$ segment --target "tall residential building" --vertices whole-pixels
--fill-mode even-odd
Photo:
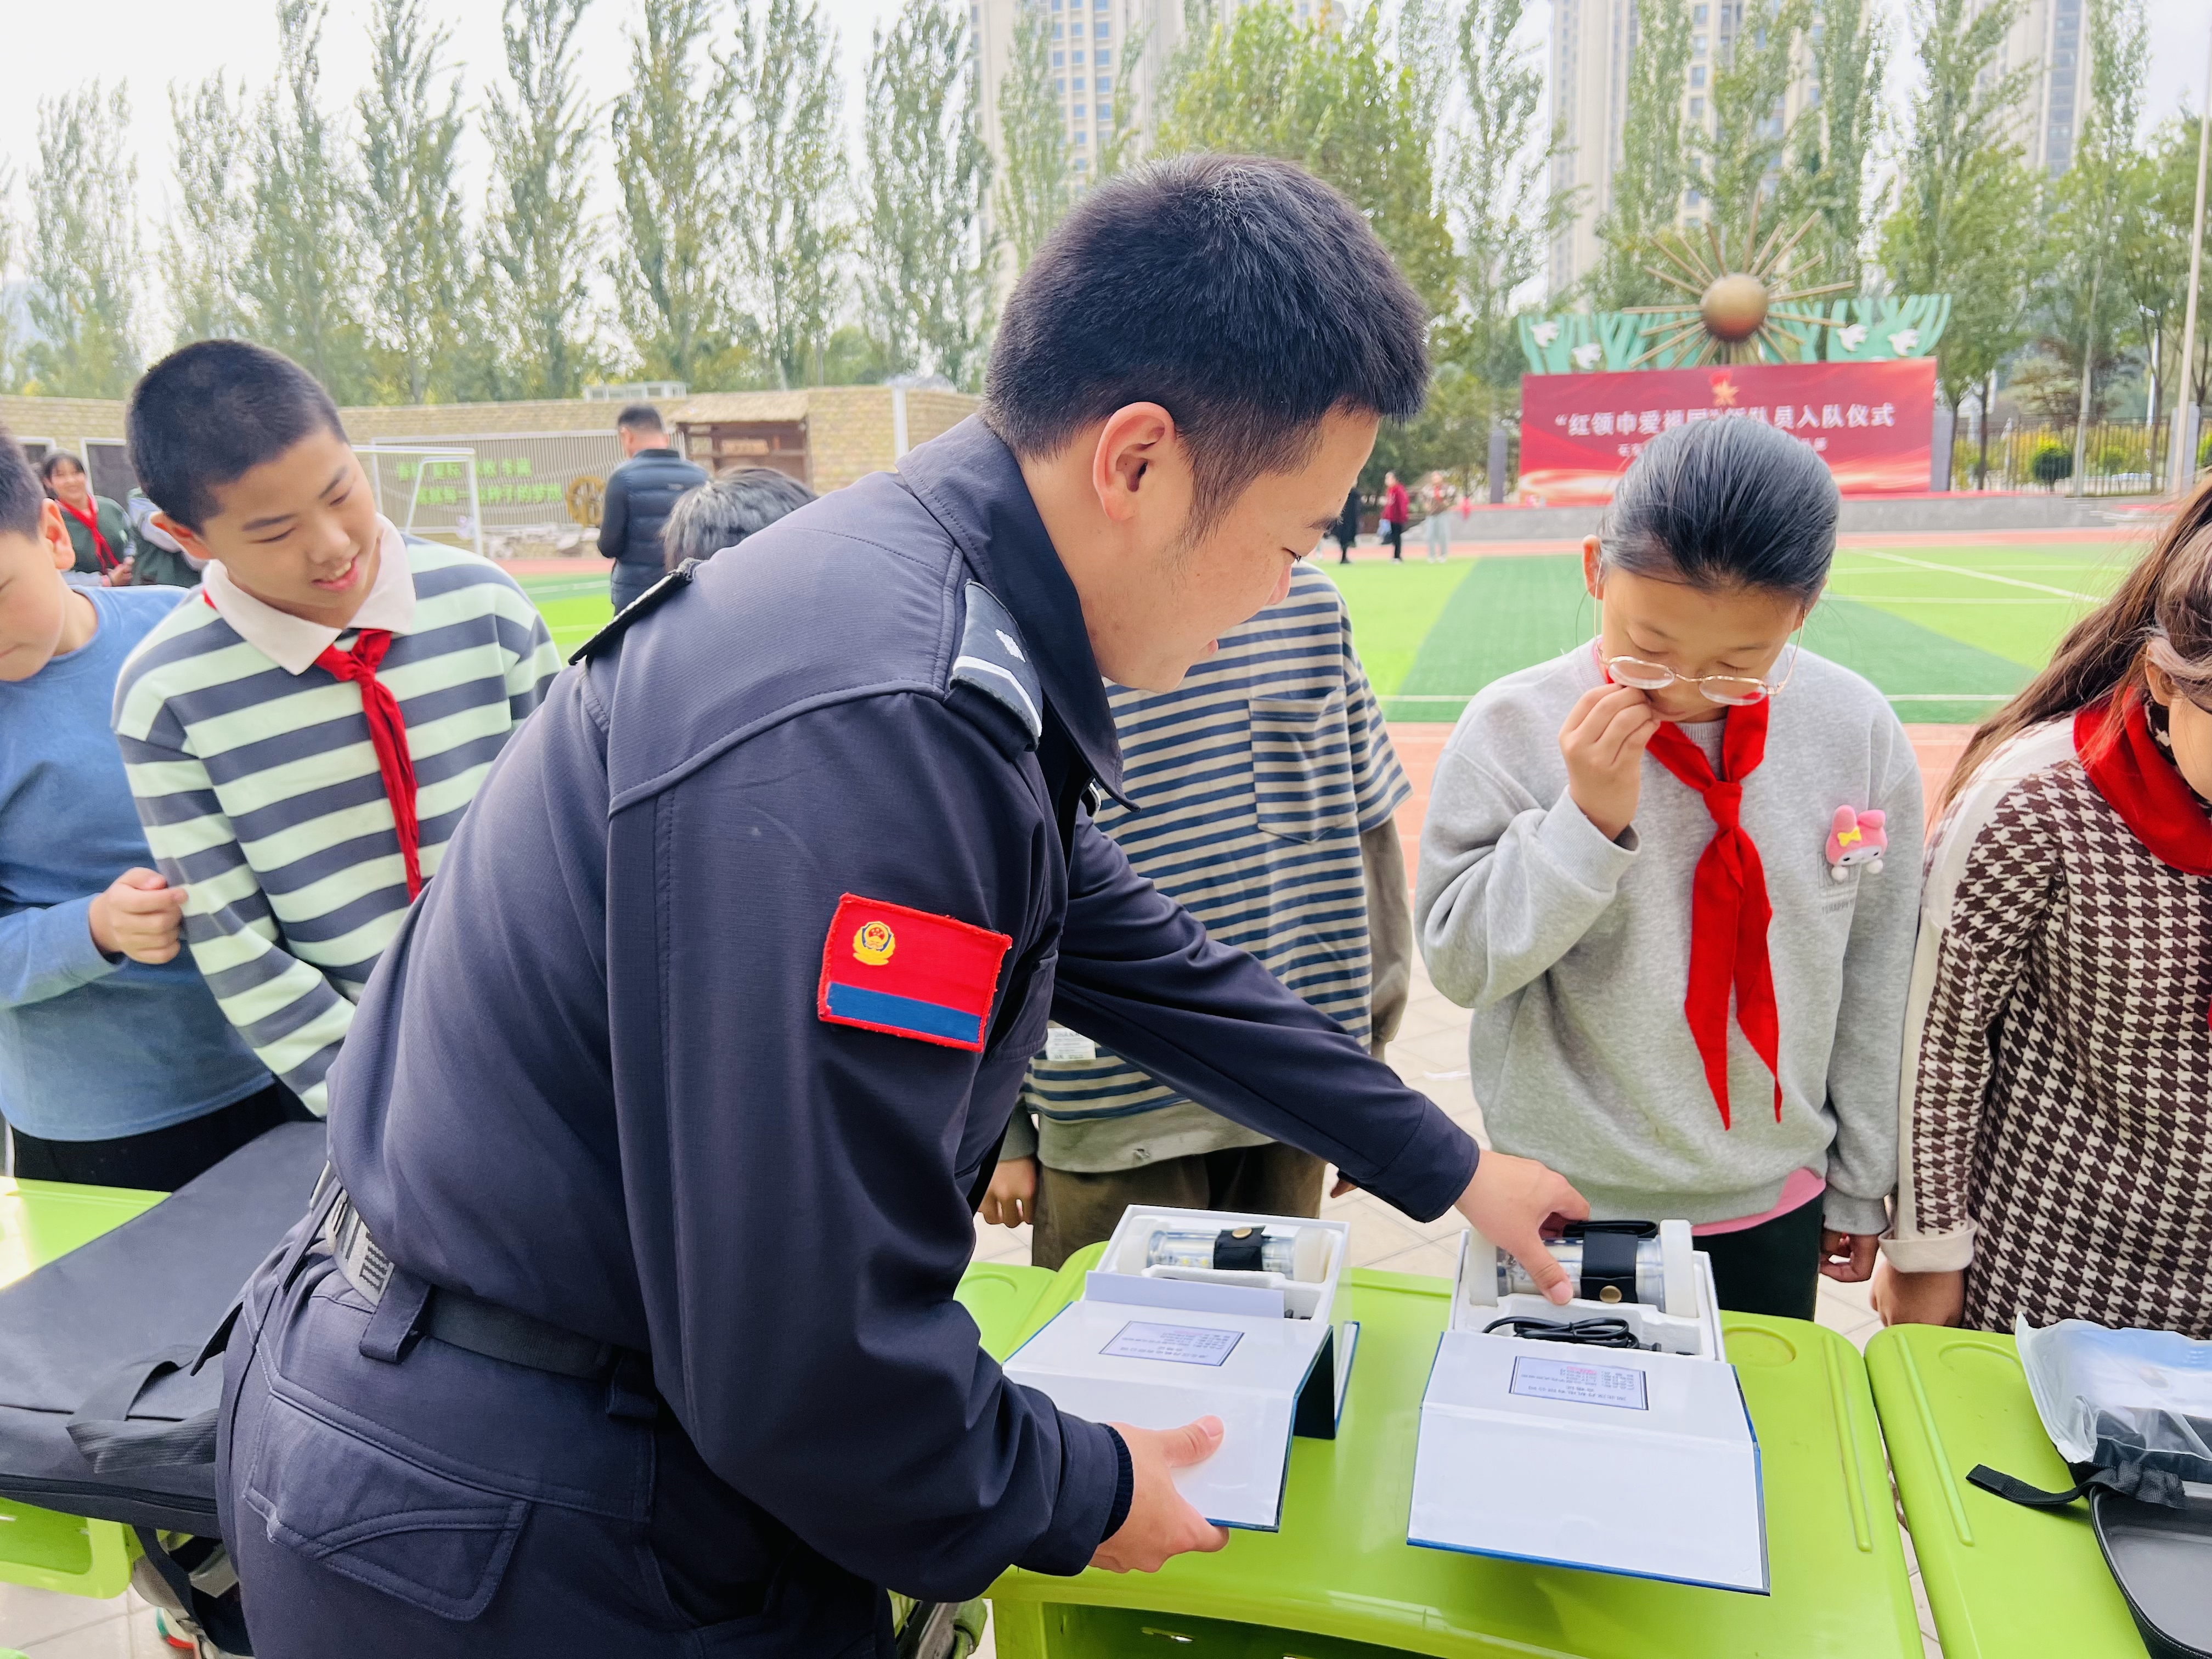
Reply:
[[[1996,70],[2000,74],[2028,65],[2033,73],[2019,118],[2018,137],[2029,165],[2055,176],[2069,167],[2090,99],[2087,0],[2025,0],[2002,46]]]
[[[1620,160],[1630,63],[1638,46],[1638,24],[1636,0],[1553,0],[1550,65],[1553,121],[1564,125],[1565,143],[1551,165],[1551,190],[1582,190],[1575,218],[1551,245],[1547,276],[1549,291],[1563,296],[1598,264],[1601,252],[1596,228],[1613,208],[1612,179]],[[1741,9],[1735,0],[1692,0],[1691,52],[1682,92],[1682,116],[1689,129],[1711,131],[1710,86],[1715,67],[1730,50]],[[1788,93],[1781,118],[1791,121],[1818,96],[1809,80],[1801,72]],[[1684,196],[1682,217],[1697,220],[1702,205],[1693,190]],[[2081,0],[2042,0],[2043,3],[2081,3]]]

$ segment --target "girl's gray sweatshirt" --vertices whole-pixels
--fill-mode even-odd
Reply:
[[[1419,944],[1434,984],[1474,1014],[1469,1040],[1473,1089],[1496,1147],[1543,1161],[1574,1182],[1600,1218],[1736,1219],[1771,1210],[1794,1170],[1826,1176],[1825,1224],[1849,1233],[1883,1233],[1894,1182],[1903,1023],[1917,926],[1923,821],[1920,776],[1908,736],[1879,692],[1857,675],[1806,651],[1771,709],[1764,761],[1745,782],[1741,822],[1759,848],[1773,912],[1768,942],[1780,1023],[1781,1118],[1776,1121],[1771,1080],[1729,1012],[1731,1127],[1723,1127],[1685,1015],[1694,869],[1716,827],[1700,797],[1646,755],[1636,817],[1617,842],[1607,840],[1571,799],[1558,736],[1575,702],[1603,677],[1588,645],[1492,684],[1467,708],[1437,765],[1423,834],[1414,907]],[[1837,880],[1826,848],[1838,806],[1885,812],[1882,868],[1854,863]],[[1722,722],[1683,726],[1717,766]]]

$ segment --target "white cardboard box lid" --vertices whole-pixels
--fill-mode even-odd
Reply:
[[[1144,1428],[1170,1429],[1211,1413],[1223,1420],[1224,1438],[1212,1458],[1176,1473],[1176,1489],[1215,1524],[1262,1530],[1277,1529],[1297,1400],[1326,1333],[1310,1322],[1188,1311],[1126,1304],[1080,1301],[1071,1304],[1006,1361],[1007,1377],[1044,1392],[1063,1410],[1094,1421],[1122,1421]],[[1235,1346],[1218,1364],[1128,1355],[1148,1340],[1144,1327],[1237,1335]],[[1105,1352],[1119,1343],[1124,1353]]]
[[[1762,1594],[1769,1590],[1759,1448],[1732,1365],[1662,1353],[1589,1349],[1450,1331],[1442,1336],[1421,1412],[1407,1541],[1411,1544]]]

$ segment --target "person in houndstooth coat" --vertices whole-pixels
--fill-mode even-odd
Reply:
[[[2212,1338],[2212,487],[2198,492],[2111,600],[2073,629],[2043,675],[1978,731],[1960,762],[1929,847],[1907,1024],[1898,1207],[1874,1295],[1885,1320],[2009,1329],[2016,1315],[2040,1326],[2067,1317]]]

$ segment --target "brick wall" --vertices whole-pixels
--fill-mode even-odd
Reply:
[[[14,435],[25,440],[42,440],[76,451],[83,438],[121,439],[124,434],[124,403],[118,400],[12,396],[0,396],[0,420]]]
[[[807,421],[812,487],[817,494],[841,488],[871,472],[887,469],[893,462],[892,397],[889,389],[881,386],[809,387]]]
[[[915,389],[908,393],[908,444],[916,447],[954,427],[981,407],[981,398],[968,393]]]

